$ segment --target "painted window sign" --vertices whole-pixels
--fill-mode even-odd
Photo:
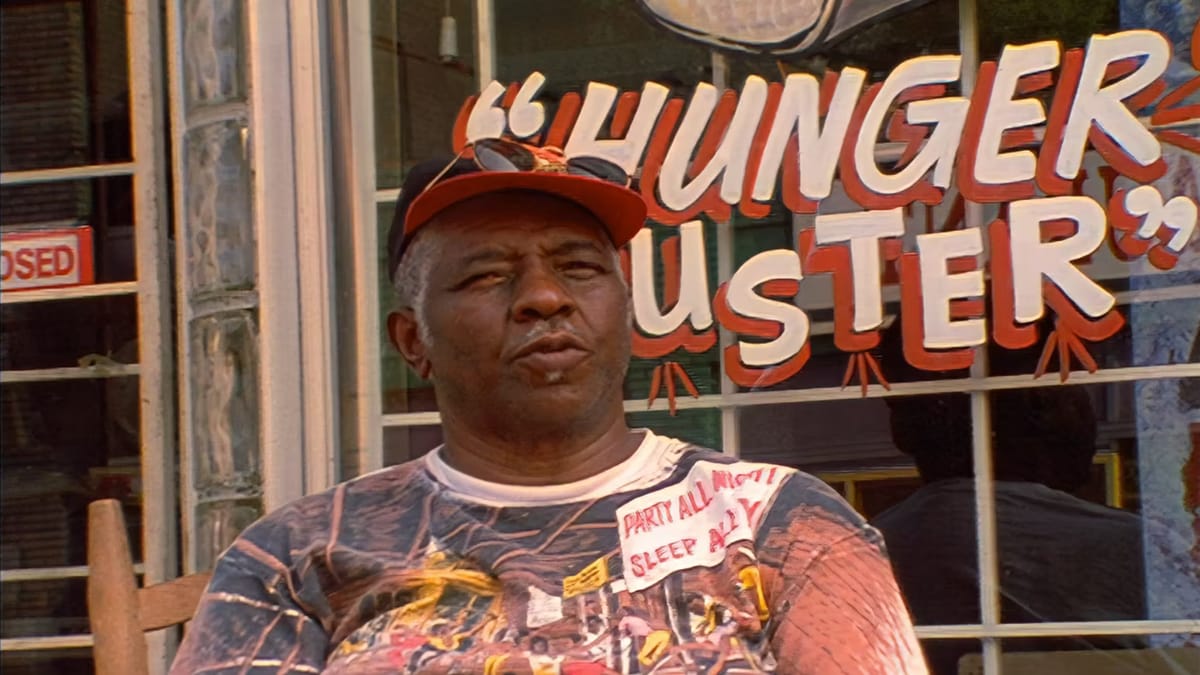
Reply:
[[[0,289],[5,292],[32,289],[84,285],[93,283],[92,229],[87,226],[24,228],[4,231],[0,236]]]
[[[1085,48],[1065,49],[1053,41],[1005,47],[997,60],[981,63],[970,96],[953,94],[965,74],[958,55],[921,56],[898,65],[882,82],[867,83],[867,72],[850,67],[823,75],[791,74],[781,84],[750,75],[738,92],[700,83],[685,102],[654,81],[627,93],[600,82],[561,98],[552,120],[537,97],[547,80],[539,72],[507,87],[494,81],[462,106],[453,142],[460,150],[479,138],[508,137],[563,149],[567,157],[601,156],[637,176],[652,220],[679,230],[659,248],[667,292],[661,304],[654,287],[655,253],[650,230],[644,230],[625,251],[635,307],[634,355],[656,359],[680,348],[697,354],[714,347],[718,323],[738,336],[726,349],[725,372],[740,387],[768,387],[796,375],[809,357],[810,318],[796,300],[806,279],[827,275],[832,280],[835,346],[851,355],[846,382],[856,372],[864,390],[870,377],[888,386],[872,356],[885,322],[882,286],[898,282],[905,359],[922,370],[954,370],[971,366],[975,347],[992,339],[1004,348],[1020,349],[1045,341],[1038,377],[1056,354],[1064,380],[1073,362],[1097,370],[1085,344],[1110,338],[1125,324],[1114,294],[1097,281],[1094,258],[1106,257],[1114,267],[1142,256],[1160,270],[1171,270],[1196,232],[1197,195],[1162,185],[1171,158],[1199,154],[1200,74],[1169,91],[1163,77],[1171,58],[1171,44],[1157,31],[1133,30],[1092,37]],[[814,214],[815,226],[800,230],[794,249],[762,250],[714,289],[709,289],[701,215],[726,222],[735,206],[744,218],[764,218],[777,198],[795,214]],[[905,220],[946,202],[957,225],[905,238]],[[992,206],[985,227],[962,227],[963,200]],[[1057,318],[1052,334],[1039,336],[1038,322],[1049,308]],[[1200,30],[1192,31],[1192,67],[1200,71]],[[830,201],[846,202],[852,210],[828,213]],[[1103,191],[1081,189],[1088,178]]]

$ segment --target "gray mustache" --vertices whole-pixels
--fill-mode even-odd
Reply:
[[[564,322],[560,323],[556,323],[547,321],[540,321],[530,328],[525,335],[522,336],[521,343],[523,345],[540,338],[545,335],[551,333],[566,333],[578,337],[580,336],[577,330],[569,324]]]

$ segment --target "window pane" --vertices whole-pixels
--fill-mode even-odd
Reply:
[[[781,58],[750,56],[739,53],[730,54],[730,85],[739,87],[747,75],[756,74],[770,81],[779,81],[788,73],[807,72],[819,75],[826,70],[839,70],[845,67],[860,68],[868,72],[868,81],[883,80],[892,68],[905,59],[928,54],[959,54],[958,0],[934,0],[903,11],[881,21],[870,22],[824,48],[799,56],[786,55]]]
[[[827,473],[838,475],[845,471],[845,479],[858,479],[853,475],[858,472],[911,467],[911,461],[896,451],[892,444],[888,422],[888,405],[884,399],[872,398],[775,405],[747,406],[739,410],[739,432],[741,456],[749,460],[782,464],[799,468],[823,476]]]
[[[397,296],[388,275],[386,247],[381,245],[378,253],[380,313],[380,345],[381,365],[380,369],[382,408],[384,414],[437,410],[432,385],[418,376],[407,364],[390,340],[387,331],[387,317],[396,308]],[[395,207],[395,202],[385,202],[377,205],[377,222],[380,242],[386,242]]]
[[[1200,380],[1192,378],[1081,386],[1049,386],[991,392],[1002,621],[1097,621],[1200,618],[1200,587],[1195,560],[1194,466],[1200,442]],[[828,481],[884,533],[895,570],[918,625],[976,623],[980,621],[969,394],[947,394],[744,407],[738,414],[742,458],[796,466]],[[979,648],[966,640],[929,640],[925,647],[937,673],[954,673],[958,658]],[[1055,649],[1146,646],[1146,641],[1074,640],[1045,642]],[[1013,641],[1009,649],[1041,649],[1040,643]]]
[[[398,464],[419,458],[442,443],[443,439],[441,426],[411,426],[409,427],[388,427],[384,429],[384,452],[383,465],[388,466]]]
[[[52,672],[56,675],[92,675],[94,671],[91,648],[79,648],[77,649],[61,649],[38,651],[5,651],[0,658],[0,669],[7,675],[41,675]]]
[[[998,530],[1001,546],[1001,581],[1003,620],[1010,622],[1200,618],[1200,569],[1196,565],[1196,504],[1200,499],[1193,469],[1200,452],[1200,409],[1193,409],[1200,379],[1166,379],[1105,386],[1041,388],[994,392],[992,398]],[[1104,460],[1104,472],[1097,476],[1095,457]],[[1105,491],[1096,490],[1098,477],[1104,478]]]
[[[131,295],[48,302],[37,302],[0,305],[0,320],[4,325],[3,340],[0,344],[0,369],[10,370],[101,365],[113,363],[138,363],[137,320],[136,298]]]
[[[635,412],[627,415],[627,422],[631,428],[647,428],[658,434],[676,438],[708,448],[719,448],[721,441],[721,414],[718,409],[690,409],[680,410],[673,416],[666,411],[644,412]]]
[[[0,634],[5,638],[84,634],[89,632],[86,604],[86,579],[82,578],[11,582],[5,583],[3,587],[3,621]]]
[[[1051,639],[1040,638],[1000,640],[1004,675],[1040,675],[1044,673],[1067,675],[1137,675],[1161,673],[1187,673],[1200,672],[1200,650],[1196,647],[1183,647],[1179,641],[1182,636],[1160,635],[1132,635],[1128,636],[1079,636]],[[963,663],[969,670],[959,672],[982,673],[980,658],[977,653],[963,657]],[[1105,641],[1114,646],[1100,651],[1087,649],[1080,646]],[[1140,645],[1133,648],[1114,645]]]
[[[36,2],[5,2],[0,8],[0,41],[3,51],[0,67],[0,168],[4,172],[131,160],[130,122],[124,1],[52,1]]]
[[[1094,34],[1108,34],[1120,29],[1121,8],[1119,0],[1005,0],[1001,2],[978,2],[978,17],[980,50],[983,55],[997,55],[1005,44],[1023,44],[1046,40],[1060,40],[1064,45],[1081,46]],[[1142,3],[1124,3],[1130,7]]]
[[[399,187],[406,171],[413,163],[449,152],[452,128],[459,110],[468,96],[476,92],[473,0],[453,0],[447,4],[439,0],[372,0],[372,54],[377,185],[380,189]],[[457,57],[441,53],[440,37],[446,16],[453,17],[456,30]]]
[[[628,89],[639,89],[646,80],[654,80],[668,86],[687,86],[709,78],[710,62],[709,52],[702,47],[671,36],[656,27],[636,10],[636,3],[623,0],[595,0],[588,2],[563,3],[556,0],[524,0],[520,2],[496,3],[496,28],[497,79],[502,82],[521,81],[532,72],[541,71],[548,80],[541,96],[553,102],[568,91],[581,92],[590,80]]]
[[[1051,386],[990,392],[1001,620],[1006,623],[1200,618],[1200,580],[1195,562],[1195,465],[1198,442],[1193,390],[1200,390],[1196,379],[1168,379],[1090,386]],[[971,623],[979,614],[977,552],[973,514],[975,501],[968,397],[965,393],[888,399],[893,444],[915,463],[923,485],[872,521],[885,535],[898,578],[918,624]],[[1007,649],[1022,650],[1134,648],[1148,644],[1141,639],[1011,640]],[[954,673],[953,665],[965,652],[959,642],[936,642],[926,650],[936,673]]]
[[[140,549],[141,497],[137,377],[6,384],[0,390],[2,444],[0,454],[3,488],[0,492],[0,515],[4,524],[0,539],[5,569],[85,565],[86,507],[91,500],[110,497],[121,500],[127,508],[126,517],[135,557]]]
[[[93,253],[91,263],[96,283],[131,281],[136,279],[133,215],[132,179],[128,177],[108,178],[5,186],[0,189],[0,227],[5,233],[79,226],[88,226],[91,231]],[[7,260],[3,274],[8,275],[22,272],[20,265],[11,271]]]
[[[134,560],[141,560],[141,482],[137,377],[77,381],[5,384],[0,390],[0,483],[0,565],[6,570],[86,565],[87,504],[97,499],[114,498],[122,503]],[[87,634],[85,578],[5,582],[0,590],[4,610],[0,630],[4,638]],[[90,650],[58,650],[43,652],[3,653],[4,673],[91,673]]]

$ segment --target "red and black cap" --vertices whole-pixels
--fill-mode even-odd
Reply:
[[[646,206],[641,196],[629,188],[593,177],[549,171],[490,171],[482,169],[471,159],[446,159],[425,161],[411,169],[402,187],[388,236],[388,276],[393,279],[404,252],[418,230],[438,214],[456,203],[481,195],[509,191],[531,191],[553,195],[575,203],[591,213],[604,225],[615,247],[620,247],[632,239],[643,226],[646,216]]]

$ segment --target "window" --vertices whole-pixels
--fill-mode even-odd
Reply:
[[[169,235],[163,200],[162,98],[154,31],[158,31],[156,2],[45,1],[0,4],[0,231],[4,236],[4,279],[0,297],[3,331],[0,347],[2,433],[0,502],[3,615],[0,656],[5,673],[84,673],[92,670],[84,590],[87,503],[106,496],[122,501],[139,568],[148,580],[176,575],[173,446],[172,346],[166,244]],[[47,238],[57,230],[90,240],[90,247]],[[22,264],[21,255],[32,255],[36,264]]]
[[[1028,666],[1035,672],[1090,672],[1086,654],[1097,649],[1140,666],[1156,659],[1182,663],[1174,649],[1196,645],[1200,580],[1195,575],[1194,479],[1200,424],[1200,289],[1194,240],[1173,270],[1161,271],[1143,258],[1127,260],[1107,241],[1081,267],[1115,301],[1122,325],[1103,340],[1059,349],[1053,321],[1037,324],[1037,338],[1026,349],[979,348],[972,367],[935,373],[908,367],[901,344],[901,295],[896,267],[883,265],[881,340],[857,360],[837,345],[833,285],[829,273],[806,273],[795,302],[811,319],[808,362],[791,376],[765,386],[744,386],[728,378],[722,350],[735,338],[722,334],[708,349],[633,360],[625,386],[629,422],[755,460],[800,467],[825,479],[885,531],[934,671],[995,673]],[[964,78],[948,84],[948,95],[969,95],[977,60],[997,60],[1003,46],[1057,38],[1066,47],[1084,47],[1089,36],[1145,27],[1160,31],[1178,46],[1167,80],[1178,83],[1196,75],[1184,58],[1195,12],[1149,17],[1117,3],[1076,0],[916,3],[836,42],[820,53],[780,58],[714,52],[655,26],[627,2],[556,3],[532,1],[449,3],[459,26],[473,25],[475,57],[501,83],[520,81],[534,69],[545,74],[548,116],[564,98],[596,80],[630,91],[653,79],[684,98],[703,80],[740,90],[749,75],[776,82],[788,74],[863,69],[868,84],[882,81],[902,62],[921,55],[964,54]],[[793,214],[778,200],[764,218],[700,219],[710,294],[758,251],[792,248],[819,216],[860,210],[839,179],[814,213]],[[382,463],[391,464],[417,457],[441,441],[431,389],[408,372],[378,330],[382,360]],[[475,92],[490,79],[464,75],[460,65],[433,65],[430,33],[444,7],[375,0],[373,12],[388,19],[376,27],[375,78],[397,67],[395,52],[378,48],[379,35],[396,35],[396,12],[427,30],[421,68],[441,67],[446,88]],[[954,184],[939,204],[914,204],[904,209],[904,250],[913,251],[917,234],[989,227],[1008,207],[965,202]],[[428,156],[396,139],[430,137],[391,131],[376,134],[377,222],[381,237],[390,222],[395,187],[406,164]],[[1195,153],[1164,143],[1163,195],[1200,196],[1200,162]],[[1075,192],[1103,205],[1134,183],[1116,175],[1105,158],[1089,150]],[[424,96],[419,105],[439,108],[438,150],[449,152],[450,126],[464,98]],[[375,91],[376,120],[402,121],[407,109],[386,75]],[[674,406],[651,384],[666,362],[678,363],[699,394],[693,398],[678,379]],[[938,569],[963,583],[955,596],[921,598],[919,590]],[[680,232],[678,226],[649,222],[652,250]],[[380,274],[379,317],[389,311],[390,290]],[[668,285],[658,264],[654,285],[661,299]],[[1030,537],[1059,540],[1038,553]],[[878,162],[896,161],[882,142]],[[1197,134],[1194,119],[1182,133]],[[940,517],[945,527],[923,527]]]

